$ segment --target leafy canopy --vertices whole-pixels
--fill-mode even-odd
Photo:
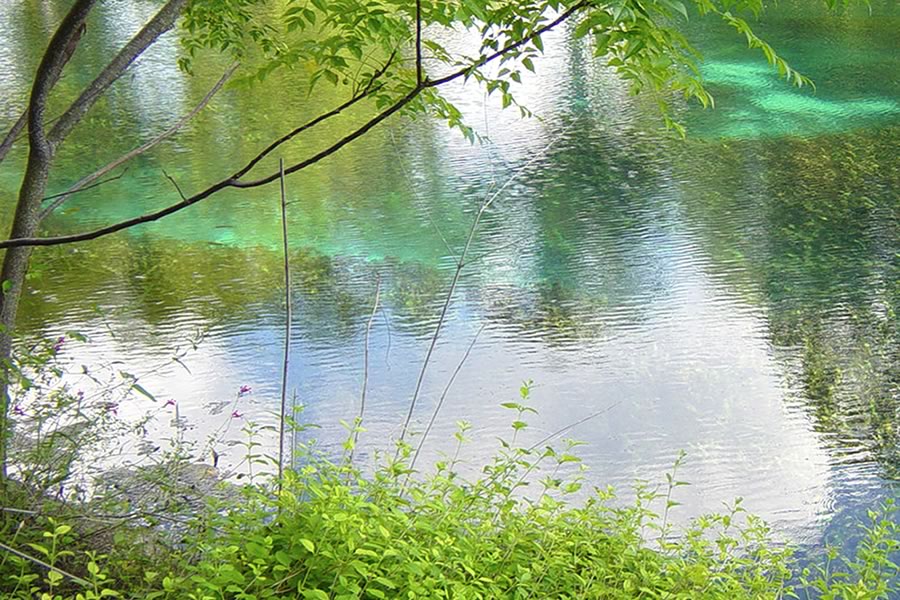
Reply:
[[[420,92],[403,110],[435,114],[471,138],[474,133],[463,123],[461,113],[433,87],[423,87],[418,68],[420,64],[425,81],[434,81],[459,70],[500,96],[504,107],[516,105],[524,117],[530,113],[515,100],[511,83],[520,81],[524,70],[534,71],[534,58],[543,52],[541,31],[556,20],[566,21],[574,36],[588,41],[596,57],[615,70],[629,85],[632,92],[653,92],[668,126],[682,130],[670,117],[669,103],[676,95],[711,107],[714,101],[703,85],[698,67],[699,53],[680,28],[691,18],[718,18],[734,28],[753,47],[759,49],[784,78],[799,86],[810,83],[753,32],[745,17],[758,15],[763,9],[762,0],[674,0],[434,0],[194,0],[188,4],[184,21],[186,53],[180,66],[189,71],[199,49],[212,48],[229,53],[237,60],[262,57],[254,76],[262,79],[276,69],[304,69],[311,88],[323,81],[373,96],[379,109],[391,105],[418,88]],[[479,34],[479,43],[463,52],[455,51],[440,41],[447,29]],[[417,42],[417,23],[421,23],[421,42]],[[375,77],[379,83],[368,89]]]

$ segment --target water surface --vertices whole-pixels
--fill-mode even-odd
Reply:
[[[476,210],[489,191],[512,180],[484,217],[429,371],[414,422],[420,431],[477,331],[482,331],[451,390],[428,444],[429,459],[452,447],[456,421],[469,420],[475,428],[466,454],[473,464],[491,455],[513,416],[498,404],[516,399],[522,380],[534,380],[531,440],[605,410],[566,434],[582,440],[591,484],[626,487],[637,478],[660,480],[681,448],[688,451],[679,519],[714,509],[738,496],[792,539],[812,542],[843,531],[851,519],[882,497],[895,496],[900,460],[900,320],[900,160],[900,18],[890,2],[835,15],[786,3],[757,24],[757,29],[817,84],[817,91],[792,89],[728,31],[695,18],[688,27],[707,57],[702,70],[718,103],[715,111],[675,106],[690,135],[683,141],[662,130],[651,100],[635,97],[563,30],[550,35],[538,75],[524,78],[518,97],[541,117],[523,121],[471,86],[447,91],[490,143],[473,146],[436,122],[396,119],[288,182],[294,302],[290,386],[325,444],[337,444],[345,436],[338,419],[352,420],[361,399],[364,332],[379,279],[382,302],[372,326],[364,458],[398,434],[461,247]],[[90,243],[39,250],[20,324],[24,334],[54,336],[71,328],[89,335],[91,344],[66,348],[74,364],[110,364],[134,372],[161,401],[172,397],[195,427],[188,434],[201,440],[230,416],[209,414],[209,404],[233,398],[240,384],[255,390],[237,403],[243,419],[270,422],[278,401],[284,319],[277,188],[225,193],[162,221]],[[183,132],[136,161],[121,179],[68,201],[47,227],[54,232],[82,231],[164,206],[178,197],[166,173],[188,194],[231,172],[277,135],[341,99],[326,91],[308,98],[298,75],[286,75],[253,89],[228,88]],[[166,127],[194,105],[219,75],[214,69],[193,79],[176,71],[177,38],[164,38],[75,132],[58,160],[51,185],[55,192]],[[0,110],[7,121],[16,118],[48,29],[61,17],[57,3],[15,1],[0,5]],[[61,91],[60,104],[154,7],[149,2],[103,2]],[[307,156],[367,116],[362,108],[285,148],[286,161]],[[21,151],[0,168],[0,187],[8,219],[22,162]],[[200,335],[203,341],[178,364],[166,360]],[[159,436],[172,435],[168,418],[158,418]],[[231,449],[223,464],[236,461],[240,450]],[[136,398],[135,413],[150,401]]]

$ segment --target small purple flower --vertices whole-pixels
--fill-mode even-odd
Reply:
[[[15,404],[12,410],[13,414],[20,416],[24,416],[25,414],[24,410],[22,409],[21,405],[17,404]]]
[[[237,410],[235,410],[231,413],[231,417],[235,419],[240,418],[244,415]]]
[[[54,353],[58,353],[62,348],[66,341],[66,339],[64,336],[60,336],[54,344],[52,348],[52,349]]]
[[[247,385],[242,385],[239,389],[239,397],[249,394],[253,391],[252,390],[251,386]]]
[[[109,402],[104,404],[104,408],[106,412],[114,415],[118,415],[118,410],[119,404],[115,402]]]
[[[163,407],[175,406],[176,405],[176,401],[174,399],[170,399],[166,401]]]

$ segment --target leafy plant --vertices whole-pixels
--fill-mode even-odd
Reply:
[[[723,513],[703,516],[681,531],[669,524],[668,512],[677,505],[673,493],[684,483],[675,478],[684,457],[680,455],[664,486],[637,485],[634,503],[619,506],[613,490],[596,488],[584,503],[572,500],[583,484],[579,459],[571,451],[578,444],[567,441],[560,450],[549,447],[525,447],[515,441],[530,410],[524,403],[530,388],[524,385],[520,401],[508,405],[516,414],[509,440],[501,440],[498,454],[473,480],[462,476],[460,457],[471,427],[459,423],[456,451],[426,474],[409,471],[410,447],[402,443],[397,456],[384,455],[369,475],[346,459],[332,460],[310,442],[301,446],[297,468],[286,472],[282,481],[258,481],[235,488],[229,498],[215,500],[190,523],[183,537],[167,539],[164,558],[126,543],[127,528],[107,557],[60,549],[73,541],[71,528],[48,519],[43,543],[29,545],[33,558],[8,557],[2,570],[9,600],[38,597],[69,599],[120,596],[152,599],[423,598],[791,598],[889,598],[898,591],[897,566],[891,561],[900,544],[893,502],[872,511],[856,556],[842,560],[831,550],[824,565],[797,572],[791,549],[773,538],[770,529],[736,502]],[[65,557],[69,570],[55,570]],[[258,461],[252,442],[247,451]]]

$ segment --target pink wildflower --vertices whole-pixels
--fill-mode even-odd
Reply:
[[[176,405],[176,401],[174,399],[170,399],[166,401],[163,407],[175,406]]]
[[[12,410],[13,414],[20,416],[24,416],[25,414],[24,410],[22,409],[21,405],[17,404],[15,404]]]
[[[53,353],[58,353],[62,348],[65,343],[66,339],[64,336],[60,336],[54,344],[52,348]]]
[[[239,397],[249,394],[253,391],[252,390],[251,386],[247,385],[242,385],[239,389]]]
[[[241,413],[237,410],[236,410],[232,412],[231,417],[234,418],[240,418],[244,415]]]

